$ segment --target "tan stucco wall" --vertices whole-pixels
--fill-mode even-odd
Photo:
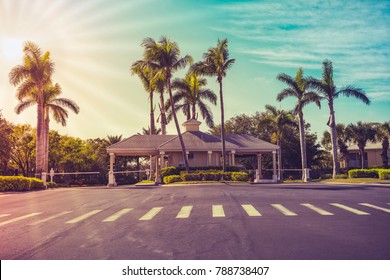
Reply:
[[[381,156],[381,149],[374,149],[376,150],[371,149],[369,150],[365,150],[365,151],[367,154],[367,167],[375,167],[382,166],[383,164]],[[345,163],[343,160],[341,163],[341,167],[345,167]],[[351,151],[351,153],[358,153],[359,155],[358,151]],[[388,150],[388,155],[390,152],[390,150]],[[360,166],[360,161],[359,162],[359,168]],[[358,159],[360,160],[360,158]]]
[[[208,152],[193,152],[194,154],[194,158],[188,160],[190,168],[191,167],[209,166],[208,165]],[[183,162],[182,153],[176,152],[174,153],[167,153],[168,156],[169,154],[169,160],[168,165],[173,166],[179,166],[180,162]],[[220,166],[220,153],[214,152],[213,152],[211,156],[211,161],[210,166]]]

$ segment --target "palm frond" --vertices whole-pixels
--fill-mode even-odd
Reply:
[[[19,114],[26,109],[32,106],[36,105],[36,104],[35,100],[31,99],[29,100],[25,100],[20,102],[20,104],[19,102],[15,108],[15,113],[18,114]]]
[[[352,86],[346,86],[337,92],[337,94],[342,94],[348,97],[353,97],[359,100],[368,105],[370,104],[370,101],[363,90],[359,88],[356,88]]]

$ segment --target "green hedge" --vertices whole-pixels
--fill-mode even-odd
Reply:
[[[390,180],[390,169],[380,169],[378,172],[379,179],[384,180]]]
[[[0,192],[15,191],[25,191],[36,190],[45,189],[45,187],[42,181],[38,179],[34,178],[29,178],[21,176],[0,176]]]
[[[248,174],[244,172],[233,172],[231,176],[232,177],[232,181],[248,181]]]
[[[163,180],[164,180],[164,184],[169,184],[177,182],[181,182],[182,180],[180,175],[172,175],[168,176],[165,176]]]
[[[351,178],[379,178],[378,171],[377,169],[354,169],[348,171],[348,177]]]
[[[163,182],[165,180],[163,179],[167,176],[175,175],[179,175],[184,172],[185,173],[187,172],[186,171],[184,167],[178,167],[170,166],[161,169],[161,178]],[[222,167],[220,166],[209,166],[205,167],[190,167],[190,171],[193,173],[203,172],[207,171],[208,172],[222,172]],[[227,172],[239,172],[241,168],[234,166],[227,166],[226,169]],[[219,176],[216,173],[215,176]]]
[[[248,174],[244,172],[233,172],[213,171],[199,171],[201,172],[192,173],[188,173],[182,172],[180,176],[181,176],[182,181],[248,181]]]

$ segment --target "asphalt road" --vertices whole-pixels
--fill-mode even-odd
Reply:
[[[0,259],[77,259],[249,259],[295,259],[299,260],[316,259],[376,259],[390,259],[390,186],[352,186],[315,184],[295,185],[221,185],[196,185],[160,187],[118,187],[109,189],[102,187],[59,189],[25,193],[0,194]]]

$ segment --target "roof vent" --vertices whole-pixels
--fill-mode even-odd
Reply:
[[[201,123],[201,122],[198,121],[194,119],[191,119],[183,123],[183,125],[185,128],[185,132],[195,131],[199,131],[199,127]]]

